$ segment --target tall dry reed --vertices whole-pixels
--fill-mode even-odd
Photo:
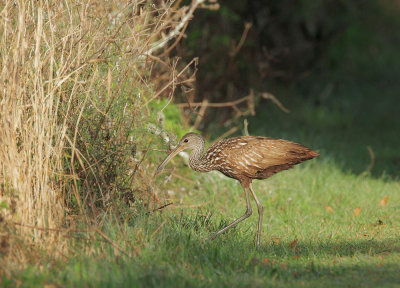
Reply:
[[[170,65],[164,60],[152,55],[167,48],[167,44],[177,38],[197,7],[202,1],[193,1],[192,6],[173,9],[171,2],[162,2],[156,6],[150,1],[31,1],[27,0],[13,1],[5,0],[0,7],[0,59],[1,63],[0,86],[0,223],[3,237],[0,241],[3,255],[13,255],[23,262],[26,255],[17,249],[18,243],[5,234],[12,231],[23,237],[23,243],[33,243],[40,247],[65,253],[65,243],[60,232],[66,225],[66,216],[74,209],[83,215],[88,203],[94,208],[97,203],[114,196],[115,184],[107,182],[104,175],[113,164],[103,168],[104,157],[118,153],[106,150],[110,138],[123,135],[118,145],[123,146],[131,140],[133,148],[141,141],[147,141],[140,129],[131,134],[126,126],[122,129],[125,119],[130,119],[134,127],[144,127],[145,115],[150,111],[148,105],[154,93],[152,74],[158,65]],[[134,175],[143,159],[134,153],[135,165],[130,164]],[[117,161],[124,162],[129,157],[120,151]],[[166,81],[174,89],[176,84],[173,79]],[[99,187],[94,194],[92,186]]]

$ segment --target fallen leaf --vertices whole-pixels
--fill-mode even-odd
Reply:
[[[334,213],[334,210],[329,206],[324,206],[325,209],[330,213]]]
[[[280,242],[280,238],[275,236],[272,237],[272,242],[275,244],[279,244]]]
[[[380,205],[383,206],[385,206],[386,205],[389,198],[388,196],[384,196],[382,200],[380,201]]]
[[[298,239],[297,238],[291,242],[290,241],[290,246],[293,250],[294,248],[298,242]]]
[[[359,208],[354,209],[353,213],[354,213],[355,216],[358,217],[361,211],[361,208],[357,207]]]

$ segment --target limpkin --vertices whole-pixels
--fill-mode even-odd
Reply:
[[[170,160],[180,152],[187,149],[192,150],[189,159],[189,165],[193,170],[201,172],[208,172],[213,170],[217,170],[229,177],[238,180],[241,184],[245,194],[247,206],[246,213],[222,229],[211,235],[211,240],[215,238],[251,215],[252,213],[248,190],[250,191],[258,207],[258,211],[259,217],[258,222],[257,247],[259,247],[261,233],[263,213],[263,208],[254,191],[251,184],[253,179],[265,179],[283,170],[291,169],[294,165],[318,156],[320,155],[314,151],[302,145],[289,141],[256,136],[245,136],[226,139],[220,141],[214,144],[203,154],[205,146],[205,142],[202,136],[192,132],[184,135],[177,146],[157,168],[155,175],[161,172]]]

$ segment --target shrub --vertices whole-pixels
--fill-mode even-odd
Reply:
[[[152,185],[153,161],[159,157],[148,158],[150,148],[163,142],[163,138],[154,133],[154,127],[164,135],[168,134],[159,122],[159,105],[153,104],[157,96],[164,96],[162,92],[155,94],[155,88],[160,86],[154,76],[166,71],[167,86],[171,98],[176,85],[174,67],[169,65],[168,52],[162,59],[152,55],[159,51],[164,51],[170,40],[174,40],[195,10],[198,3],[193,4],[192,9],[185,7],[173,9],[170,2],[155,5],[150,1],[125,1],[121,2],[105,1],[37,1],[4,1],[1,8],[0,35],[2,39],[0,49],[1,60],[0,145],[0,204],[0,221],[7,223],[0,228],[7,233],[0,240],[4,249],[0,252],[8,257],[15,256],[21,260],[21,251],[9,249],[18,239],[47,249],[56,248],[61,254],[66,253],[62,227],[72,229],[75,224],[71,219],[92,217],[90,221],[97,222],[96,217],[121,203],[131,205],[145,194],[154,200]],[[10,239],[11,232],[29,237]],[[161,64],[167,68],[157,69]],[[167,128],[173,130],[173,124]]]

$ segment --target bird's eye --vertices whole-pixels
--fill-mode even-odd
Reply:
[[[188,139],[185,139],[184,142],[187,143],[188,141]]]

